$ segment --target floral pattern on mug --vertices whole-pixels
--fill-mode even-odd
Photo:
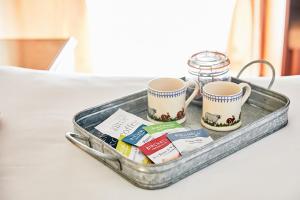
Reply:
[[[148,114],[147,117],[148,120],[154,123],[166,122],[175,121],[180,124],[186,120],[186,110],[188,106],[197,94],[199,90],[199,86],[197,82],[193,81],[185,81],[181,79],[175,78],[170,78],[167,77],[163,78],[159,78],[151,80],[148,84],[147,93]],[[193,93],[187,96],[187,87],[190,87],[194,85],[194,89]]]
[[[218,120],[221,119],[221,115],[214,114],[207,112],[206,112],[204,117],[202,117],[202,120],[206,123],[212,126],[219,127],[224,127],[231,126],[240,122],[241,118],[241,112],[238,117],[237,119],[233,114],[232,116],[227,118],[226,121],[226,123],[218,123]]]
[[[170,114],[168,112],[164,114],[160,114],[162,115],[158,117],[156,114],[156,109],[152,108],[148,108],[148,116],[153,119],[159,121],[166,122],[170,121],[174,121],[182,119],[185,117],[185,111],[183,107],[180,111],[178,111],[175,118],[171,118]]]

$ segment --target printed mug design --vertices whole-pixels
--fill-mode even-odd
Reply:
[[[151,95],[155,97],[162,98],[172,98],[180,96],[185,94],[186,92],[186,88],[184,88],[180,90],[173,92],[163,92],[155,91],[149,88],[148,87],[148,91],[149,95]]]
[[[148,83],[147,96],[148,103],[147,119],[154,123],[175,121],[179,124],[185,122],[186,118],[187,107],[197,94],[199,90],[199,85],[194,81],[190,81],[186,82],[183,80],[175,78],[158,78],[152,80]],[[194,90],[191,95],[187,98],[186,92],[188,87],[194,85]]]
[[[218,123],[218,120],[221,119],[222,116],[217,114],[213,114],[208,112],[206,112],[204,117],[202,117],[202,119],[203,121],[211,126],[220,127],[225,127],[234,125],[240,122],[241,118],[241,112],[238,117],[237,119],[234,115],[226,119],[226,123]]]
[[[201,124],[205,127],[212,130],[219,131],[229,131],[234,130],[240,127],[242,123],[241,118],[242,107],[249,97],[251,93],[251,88],[249,84],[243,83],[236,83],[225,81],[217,81],[215,82],[211,82],[207,84],[203,87],[203,103],[201,120]]]
[[[214,102],[218,102],[225,103],[237,101],[241,99],[243,95],[243,93],[241,92],[237,94],[230,96],[221,96],[209,94],[204,91],[203,92],[203,96],[209,100]]]
[[[160,121],[164,122],[175,121],[182,119],[185,117],[185,111],[183,107],[180,111],[178,111],[175,118],[171,118],[170,114],[169,113],[168,111],[166,114],[162,114],[162,115],[158,117],[157,115],[156,117],[156,109],[152,108],[148,108],[148,116],[154,120]]]

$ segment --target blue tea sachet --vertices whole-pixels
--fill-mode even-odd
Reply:
[[[155,138],[150,135],[150,133],[149,135],[145,129],[144,131],[144,127],[146,127],[146,125],[140,125],[135,131],[129,135],[126,136],[122,141],[135,146],[139,147],[153,139]]]

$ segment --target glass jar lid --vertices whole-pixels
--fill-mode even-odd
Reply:
[[[213,51],[202,51],[191,56],[191,57],[188,61],[188,65],[191,67],[202,70],[207,70],[216,69],[228,66],[230,63],[230,62],[227,56],[222,53]]]

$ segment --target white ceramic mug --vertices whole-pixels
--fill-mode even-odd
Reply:
[[[199,90],[199,85],[194,81],[190,81],[186,82],[180,79],[174,78],[156,78],[158,79],[151,80],[148,84],[148,120],[155,123],[159,122],[176,121],[179,123],[183,123],[186,119],[186,113],[187,107],[193,99],[197,94]],[[194,84],[194,91],[186,101],[186,95],[187,87]]]
[[[212,82],[205,85],[202,90],[203,100],[201,123],[206,128],[218,131],[228,131],[236,129],[241,126],[241,108],[251,94],[251,88],[249,84],[243,83],[237,84],[232,82],[222,81],[215,81],[217,82]],[[243,96],[243,87],[246,90]]]

